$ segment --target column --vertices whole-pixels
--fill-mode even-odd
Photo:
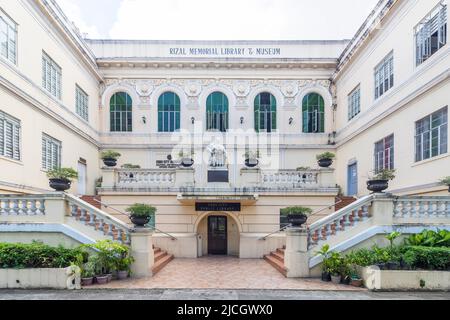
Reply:
[[[301,228],[289,228],[286,232],[286,239],[285,262],[285,266],[287,269],[287,278],[305,278],[310,276],[309,260],[308,247],[308,232],[305,226]]]
[[[131,255],[134,257],[135,261],[132,265],[131,269],[133,277],[139,278],[152,276],[152,268],[154,264],[154,254],[152,238],[153,233],[151,229],[147,228],[137,228],[131,232]]]

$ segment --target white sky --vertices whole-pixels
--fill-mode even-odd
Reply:
[[[73,21],[83,33],[88,33],[90,38],[173,40],[297,40],[322,39],[351,39],[379,0],[56,0],[69,18]]]

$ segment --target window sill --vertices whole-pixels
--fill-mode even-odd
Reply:
[[[428,163],[444,159],[450,157],[450,153],[447,153],[440,155],[429,159],[423,160],[419,162],[414,163],[411,167],[416,167],[422,165],[428,164]]]
[[[4,156],[0,156],[0,160],[4,160],[9,162],[23,166],[25,164],[21,161],[12,159]]]

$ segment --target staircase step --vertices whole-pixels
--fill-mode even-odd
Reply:
[[[272,252],[271,255],[272,256],[282,262],[283,262],[284,265],[284,253],[276,252]]]
[[[97,208],[101,210],[101,204],[94,200],[98,200],[101,201],[101,198],[98,196],[81,196],[81,200],[82,200]]]
[[[160,251],[154,254],[154,261],[156,262],[160,260],[165,256],[167,255],[167,252],[165,251]]]
[[[285,264],[276,258],[270,255],[265,255],[264,257],[264,261],[265,260],[277,270],[286,277],[287,275],[287,268],[283,265]]]
[[[277,252],[283,255],[284,258],[285,250],[284,248],[280,248],[276,250],[278,251]]]
[[[155,254],[162,251],[160,250],[162,249],[155,247],[153,247],[154,251],[154,255]]]
[[[167,254],[159,260],[155,262],[152,269],[153,275],[154,275],[160,271],[163,268],[171,261],[175,258],[173,257],[175,256]]]

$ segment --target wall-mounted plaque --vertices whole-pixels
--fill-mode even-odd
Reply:
[[[240,212],[241,210],[241,204],[239,203],[196,203],[196,211],[205,212],[211,212],[209,211],[216,212],[221,212],[219,211],[226,212]]]
[[[226,170],[211,170],[209,171],[208,172],[208,183],[228,183],[229,181],[229,172]]]

